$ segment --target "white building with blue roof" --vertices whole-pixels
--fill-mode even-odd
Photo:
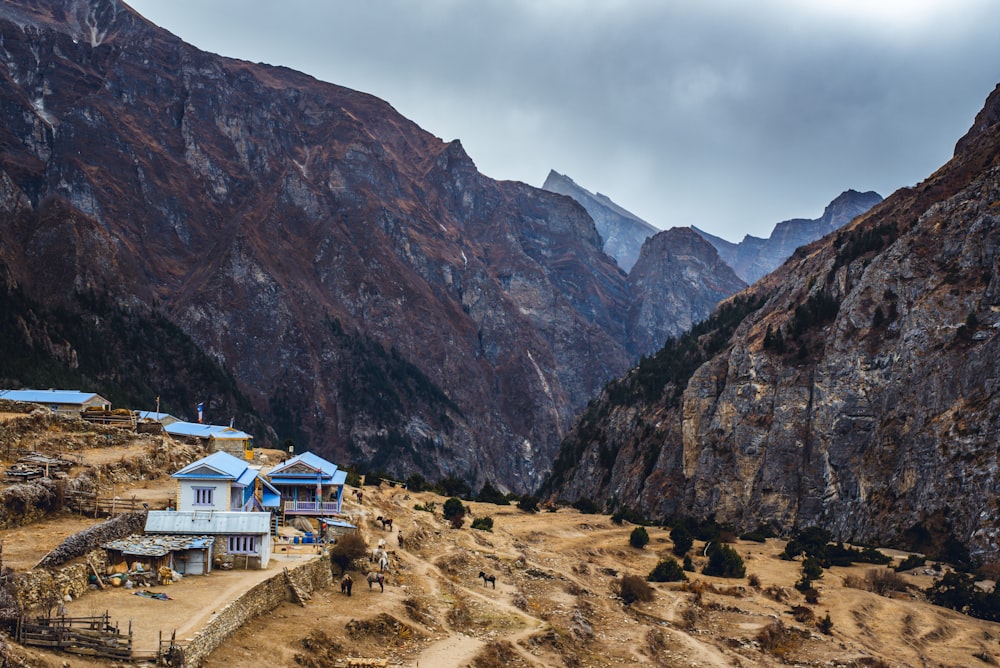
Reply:
[[[287,515],[299,515],[319,517],[339,514],[341,510],[344,487],[346,483],[347,471],[339,469],[338,466],[310,452],[304,452],[273,468],[268,474],[269,482],[281,492],[282,504],[282,512]]]
[[[246,461],[224,452],[215,452],[186,466],[170,476],[178,481],[177,502],[177,511],[236,511],[243,512],[263,509],[256,494],[258,484],[259,470],[248,465]]]
[[[172,437],[200,442],[210,452],[226,452],[237,457],[241,457],[249,461],[253,459],[253,437],[245,432],[232,427],[180,421],[163,422],[165,432]]]
[[[104,408],[110,408],[110,401],[95,393],[72,390],[65,390],[49,389],[45,390],[25,389],[18,390],[0,390],[0,399],[5,399],[42,405],[59,414],[79,416],[81,411],[89,407]]]

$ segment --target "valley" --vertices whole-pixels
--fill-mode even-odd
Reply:
[[[468,513],[460,529],[442,517],[446,497],[430,492],[416,492],[384,484],[363,486],[363,503],[348,493],[343,517],[356,524],[370,547],[384,539],[392,559],[383,593],[364,586],[365,559],[351,569],[356,583],[351,598],[341,593],[334,582],[301,605],[289,601],[247,623],[204,660],[204,666],[242,665],[256,656],[267,656],[274,666],[341,666],[350,657],[384,659],[394,666],[449,668],[507,666],[779,666],[966,666],[992,662],[1000,655],[1000,626],[928,604],[922,592],[938,574],[929,565],[902,573],[903,589],[884,596],[850,586],[882,566],[831,567],[814,584],[819,598],[811,605],[794,585],[802,573],[802,561],[783,561],[784,540],[733,541],[746,566],[745,578],[722,578],[703,575],[705,543],[697,540],[690,552],[695,569],[687,582],[651,583],[652,599],[625,604],[617,588],[624,575],[647,576],[660,560],[673,555],[669,527],[648,526],[649,543],[639,550],[629,543],[636,525],[558,505],[527,513],[516,506],[464,501]],[[173,599],[161,601],[136,597],[124,589],[92,590],[66,605],[71,615],[108,611],[123,626],[131,623],[145,644],[176,631],[181,641],[228,601],[267,573],[235,570],[187,577],[177,584],[156,588]],[[61,512],[0,532],[5,565],[22,572],[68,533],[100,521]],[[111,484],[118,495],[167,500],[175,488],[168,466],[142,472],[143,480],[120,475]],[[143,438],[107,447],[82,447],[76,452],[96,464],[113,457],[116,463],[147,459],[154,444]],[[9,646],[31,666],[93,667],[105,664],[74,656]],[[316,546],[278,543],[271,573],[320,556]],[[61,430],[60,443],[82,443],[87,435],[53,423],[39,431],[18,431],[20,444],[41,445]],[[492,518],[492,532],[470,528],[476,518]],[[496,588],[484,586],[480,571],[496,576]],[[375,521],[378,516],[394,518],[391,532]],[[824,634],[817,625],[828,613],[833,626]],[[887,549],[896,564],[906,555]]]

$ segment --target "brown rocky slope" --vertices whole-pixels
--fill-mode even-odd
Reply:
[[[583,208],[566,198],[515,182],[496,182],[481,175],[458,141],[443,142],[401,116],[385,101],[281,68],[226,59],[199,51],[145,21],[118,0],[16,0],[0,5],[0,261],[5,282],[46,308],[75,311],[85,323],[103,323],[114,309],[141,324],[161,318],[206,351],[237,387],[175,387],[162,408],[190,419],[196,402],[204,401],[209,422],[258,413],[284,438],[333,458],[399,474],[417,471],[432,479],[459,474],[478,486],[486,479],[520,491],[536,487],[574,416],[608,379],[623,372],[639,352],[624,323],[631,300],[627,278],[601,249],[601,238]],[[22,316],[8,327],[29,347],[56,350],[67,367],[87,365],[81,341],[105,337],[107,328],[72,335]],[[131,394],[149,401],[179,376],[195,378],[137,333],[129,338],[146,386]],[[98,378],[109,385],[127,385],[125,365]],[[0,369],[0,377],[26,383],[44,381]]]

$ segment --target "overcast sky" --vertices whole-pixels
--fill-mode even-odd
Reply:
[[[125,0],[145,17],[198,47],[218,54],[294,68],[323,80],[376,95],[443,140],[460,139],[481,172],[492,178],[518,180],[540,187],[550,168],[567,175],[589,191],[602,193],[659,228],[693,225],[737,242],[745,234],[767,237],[775,223],[794,217],[819,218],[826,204],[846,189],[875,190],[884,196],[925,178],[950,158],[955,145],[1000,79],[1000,4],[995,0],[697,0]]]

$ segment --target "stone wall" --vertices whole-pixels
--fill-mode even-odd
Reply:
[[[134,534],[143,534],[146,518],[146,511],[137,511],[123,514],[91,527],[70,536],[61,544],[40,560],[36,567],[49,568],[60,565],[99,548],[102,544]]]
[[[291,600],[291,593],[285,579],[284,572],[280,572],[260,583],[227,605],[200,630],[186,645],[184,651],[184,666],[196,666],[238,629],[250,620],[275,608],[283,602]],[[289,569],[289,576],[298,588],[308,593],[329,586],[332,580],[329,560],[320,558]]]
[[[15,581],[17,599],[23,610],[35,613],[46,613],[49,605],[56,606],[67,593],[75,599],[88,592],[92,571],[89,564],[85,562],[54,569],[33,569],[16,576]],[[107,566],[106,552],[102,549],[95,549],[87,555],[99,572],[104,572]]]

